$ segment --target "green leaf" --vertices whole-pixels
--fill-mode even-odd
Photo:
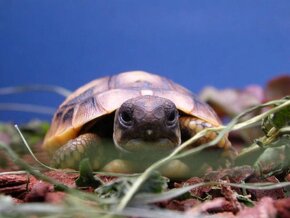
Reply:
[[[242,195],[237,194],[236,196],[238,200],[238,201],[243,203],[247,206],[249,207],[253,207],[255,204],[254,203],[249,197]]]
[[[288,125],[290,125],[290,106],[283,108],[282,109],[271,114],[262,120],[262,130],[266,133],[264,134],[268,135],[272,128],[279,129]]]
[[[132,186],[132,184],[136,181],[137,177],[121,177],[108,184],[106,184],[100,187],[95,190],[99,198],[104,200],[108,203],[117,203],[128,191]],[[157,172],[153,172],[152,174],[140,188],[136,194],[139,193],[160,193],[167,189],[167,184],[169,180],[167,178],[163,177]]]
[[[89,159],[87,158],[86,158],[82,160],[79,165],[80,170],[80,174],[79,178],[75,181],[76,185],[80,187],[86,187],[88,186],[96,188],[103,184],[103,183],[100,179],[95,176],[94,177],[93,171],[90,165]]]
[[[281,173],[288,170],[290,166],[290,139],[289,135],[284,135],[276,140],[275,142],[269,144],[267,149],[265,149],[259,157],[254,164],[254,168],[258,174],[264,177],[266,177]]]
[[[159,193],[167,189],[167,184],[169,181],[167,178],[163,177],[156,171],[154,171],[147,181],[142,185],[139,191],[139,192],[146,193]]]

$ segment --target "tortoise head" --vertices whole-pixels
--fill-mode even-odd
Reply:
[[[181,144],[181,135],[179,125],[179,116],[178,111],[174,103],[167,99],[155,96],[148,96],[141,96],[127,100],[121,106],[115,113],[114,128],[113,138],[116,146],[123,151],[131,152],[138,151],[169,151]]]

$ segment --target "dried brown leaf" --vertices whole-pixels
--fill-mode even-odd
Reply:
[[[268,101],[282,98],[288,95],[290,95],[290,76],[288,75],[282,75],[275,78],[274,78],[267,83],[265,90],[265,95],[266,101]]]
[[[208,87],[204,88],[200,94],[200,98],[208,103],[213,107],[220,117],[226,116],[231,118],[242,112],[246,109],[252,106],[258,105],[263,101],[264,97],[263,91],[262,87],[255,85],[246,87],[245,89],[227,89],[219,90],[213,87]]]
[[[290,216],[290,198],[288,198],[284,199],[276,200],[274,203],[274,205],[277,211],[277,217],[282,218],[289,218]]]
[[[278,189],[264,190],[248,190],[248,192],[252,195],[252,199],[258,201],[265,197],[269,196],[270,197],[273,199],[278,199],[285,198],[285,194],[283,188],[276,188]],[[263,183],[267,182],[274,183],[279,183],[279,181],[276,177],[272,176],[267,178],[254,177],[248,178],[250,179],[246,182],[253,183]]]

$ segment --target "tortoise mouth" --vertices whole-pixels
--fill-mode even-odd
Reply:
[[[116,144],[117,148],[128,153],[130,153],[142,151],[147,152],[145,151],[153,152],[157,152],[164,153],[172,151],[172,150],[178,146],[178,143],[174,142],[171,140],[167,138],[161,138],[157,140],[152,141],[148,141],[141,138],[134,138],[136,139],[131,139],[121,145],[120,144]]]

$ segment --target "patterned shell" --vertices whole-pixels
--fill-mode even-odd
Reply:
[[[118,74],[110,77],[105,77],[94,80],[81,87],[71,94],[59,107],[54,116],[49,130],[44,140],[43,147],[47,150],[54,151],[71,139],[77,137],[80,130],[85,124],[101,116],[104,116],[115,111],[122,103],[131,98],[144,95],[153,95],[169,99],[174,102],[177,108],[184,113],[200,118],[216,126],[220,125],[220,122],[215,113],[208,105],[202,102],[189,91],[185,88],[175,83],[170,80],[160,76],[141,71],[133,71]]]

